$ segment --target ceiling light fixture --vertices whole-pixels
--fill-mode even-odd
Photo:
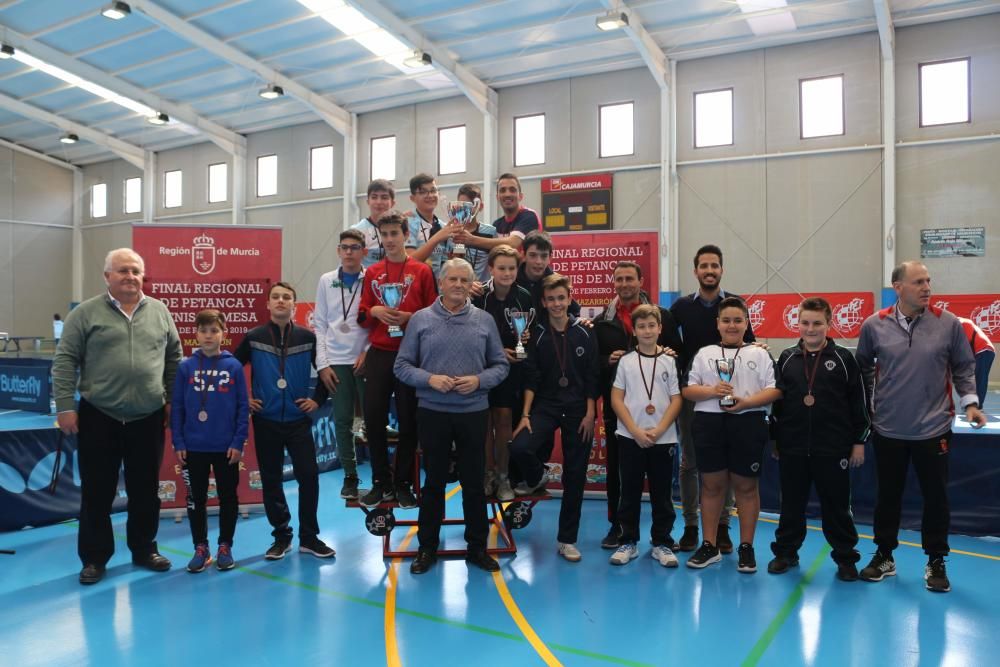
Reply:
[[[3,44],[0,48],[0,59],[7,59],[12,58],[15,54],[15,49],[11,45]]]
[[[284,91],[282,87],[274,84],[269,84],[264,88],[260,89],[258,93],[259,97],[268,100],[272,100],[284,95]]]
[[[603,31],[608,31],[620,29],[629,25],[628,15],[624,12],[610,11],[596,19],[596,27]]]
[[[68,133],[60,137],[60,142],[66,144],[73,144],[79,141],[79,136],[73,133]]]
[[[165,113],[159,112],[154,115],[148,116],[146,120],[151,124],[156,125],[165,125],[170,121],[169,116]]]
[[[412,54],[403,60],[404,65],[411,68],[417,68],[429,66],[432,64],[432,58],[430,54],[416,49]]]
[[[131,8],[126,2],[116,1],[107,5],[101,9],[101,15],[112,20],[119,20],[124,18],[131,13]]]

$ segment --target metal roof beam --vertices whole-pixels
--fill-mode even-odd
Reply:
[[[78,59],[71,57],[60,51],[8,28],[5,31],[5,43],[22,50],[41,60],[117,93],[137,101],[159,112],[167,113],[172,119],[189,125],[204,134],[211,141],[230,154],[246,154],[246,138],[198,114],[187,105],[173,103]]]
[[[97,145],[102,146],[134,165],[142,168],[145,155],[145,151],[140,147],[95,130],[88,126],[76,123],[35,106],[24,103],[17,99],[0,93],[0,106],[20,115],[40,121],[56,127],[65,132],[77,134],[81,138]]]
[[[265,82],[281,86],[286,94],[293,96],[314,110],[319,116],[339,133],[345,136],[351,131],[352,119],[350,113],[335,103],[298,83],[283,74],[241,51],[223,42],[218,38],[171,13],[149,0],[131,0],[130,5],[134,11],[140,12],[153,22],[213,54],[249,71],[253,72]]]
[[[455,83],[462,92],[480,112],[495,116],[497,112],[497,93],[469,69],[454,58],[447,49],[438,45],[427,38],[422,33],[387,9],[379,0],[347,0],[348,4],[352,5],[369,19],[414,48],[430,54],[433,66]]]
[[[602,0],[602,4],[609,10],[625,13],[629,20],[623,29],[632,41],[639,52],[661,90],[667,90],[672,84],[666,56],[661,48],[646,29],[638,16],[633,12],[620,0]]]

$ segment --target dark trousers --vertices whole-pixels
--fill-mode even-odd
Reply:
[[[832,548],[831,558],[838,563],[856,563],[861,557],[855,548],[858,542],[858,536],[851,511],[850,471],[847,457],[827,456],[807,456],[782,453],[779,462],[781,501],[779,524],[771,547],[773,554],[795,558],[807,535],[806,512],[811,486],[815,485],[821,508],[823,534]]]
[[[385,485],[405,483],[412,486],[417,438],[416,410],[417,404],[415,389],[399,381],[394,374],[393,367],[397,353],[370,347],[366,357],[365,389],[363,406],[366,432],[371,460],[373,483]],[[390,472],[388,445],[386,433],[390,398],[394,394],[399,426],[399,440],[397,445],[393,471]]]
[[[647,478],[649,483],[649,495],[652,513],[651,541],[654,546],[674,547],[674,541],[671,534],[676,516],[671,497],[671,493],[674,451],[677,445],[673,443],[657,444],[648,448],[642,448],[633,439],[617,435],[619,454],[621,499],[617,509],[617,517],[621,527],[621,543],[635,543],[639,541],[639,529],[643,483]]]
[[[614,419],[610,420],[604,420],[606,459],[606,488],[608,508],[608,519],[612,528],[620,528],[620,520],[617,515],[619,510],[622,490],[622,484],[620,476],[620,454],[621,446],[620,439],[615,432],[617,425],[617,418],[610,409],[610,400],[605,405],[605,410],[609,410]]]
[[[204,452],[188,451],[183,473],[187,488],[187,512],[194,545],[208,544],[206,502],[207,504],[210,472],[214,471],[217,492],[219,500],[219,533],[218,544],[232,546],[238,512],[238,501],[237,490],[239,479],[239,463],[229,464],[226,452]]]
[[[898,547],[898,534],[901,517],[902,498],[909,464],[912,460],[923,497],[923,513],[921,527],[923,550],[931,558],[949,554],[948,533],[950,525],[950,510],[947,493],[949,449],[951,434],[950,430],[940,436],[924,440],[904,440],[888,438],[874,432],[873,438],[878,480],[878,491],[874,515],[874,540],[880,551],[889,554]]]
[[[452,445],[456,446],[459,478],[462,488],[462,500],[465,525],[465,538],[470,552],[485,550],[488,534],[488,522],[484,489],[484,447],[488,418],[488,410],[465,413],[449,413],[420,408],[418,412],[419,434],[423,455],[423,466],[426,474],[420,500],[418,538],[420,550],[433,552],[438,549],[440,528],[445,509],[445,488],[447,484]]]
[[[164,413],[161,409],[141,419],[124,424],[108,416],[84,400],[80,400],[79,412],[78,459],[81,483],[81,501],[78,538],[78,553],[82,564],[106,565],[114,552],[114,538],[110,513],[117,493],[120,468],[124,465],[125,486],[128,499],[128,516],[126,525],[127,545],[134,559],[140,559],[157,550],[156,538],[159,518],[159,469],[162,459],[164,443]]]
[[[255,416],[253,420],[255,443],[261,479],[265,513],[273,528],[272,533],[276,541],[291,542],[293,534],[290,524],[291,516],[283,489],[283,476],[284,456],[286,448],[291,461],[299,493],[298,511],[300,542],[317,538],[319,531],[317,516],[319,489],[318,470],[311,420],[307,418],[291,422],[276,422]]]
[[[544,461],[538,457],[553,438],[556,430],[560,430],[562,447],[563,463],[562,485],[563,489],[559,520],[558,542],[571,544],[577,541],[585,481],[592,441],[584,442],[577,431],[586,411],[564,412],[557,408],[536,404],[531,411],[532,434],[526,428],[513,441],[511,447],[511,457],[516,460],[526,482],[531,486],[538,485],[544,474]]]

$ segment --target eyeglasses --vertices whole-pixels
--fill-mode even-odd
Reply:
[[[416,194],[420,196],[429,196],[438,194],[439,191],[438,188],[421,188],[417,190]]]
[[[350,251],[358,252],[362,250],[364,246],[357,244],[341,244],[337,247],[345,252]]]

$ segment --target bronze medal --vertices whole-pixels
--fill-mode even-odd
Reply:
[[[647,414],[652,416],[655,412],[655,406],[652,404],[648,404],[645,408],[646,415]]]
[[[567,377],[563,376],[561,377],[560,377],[558,381],[558,385],[563,388],[564,388],[568,387],[569,383],[569,381]]]
[[[815,397],[811,394],[807,394],[803,399],[804,406],[811,407],[816,403]]]

